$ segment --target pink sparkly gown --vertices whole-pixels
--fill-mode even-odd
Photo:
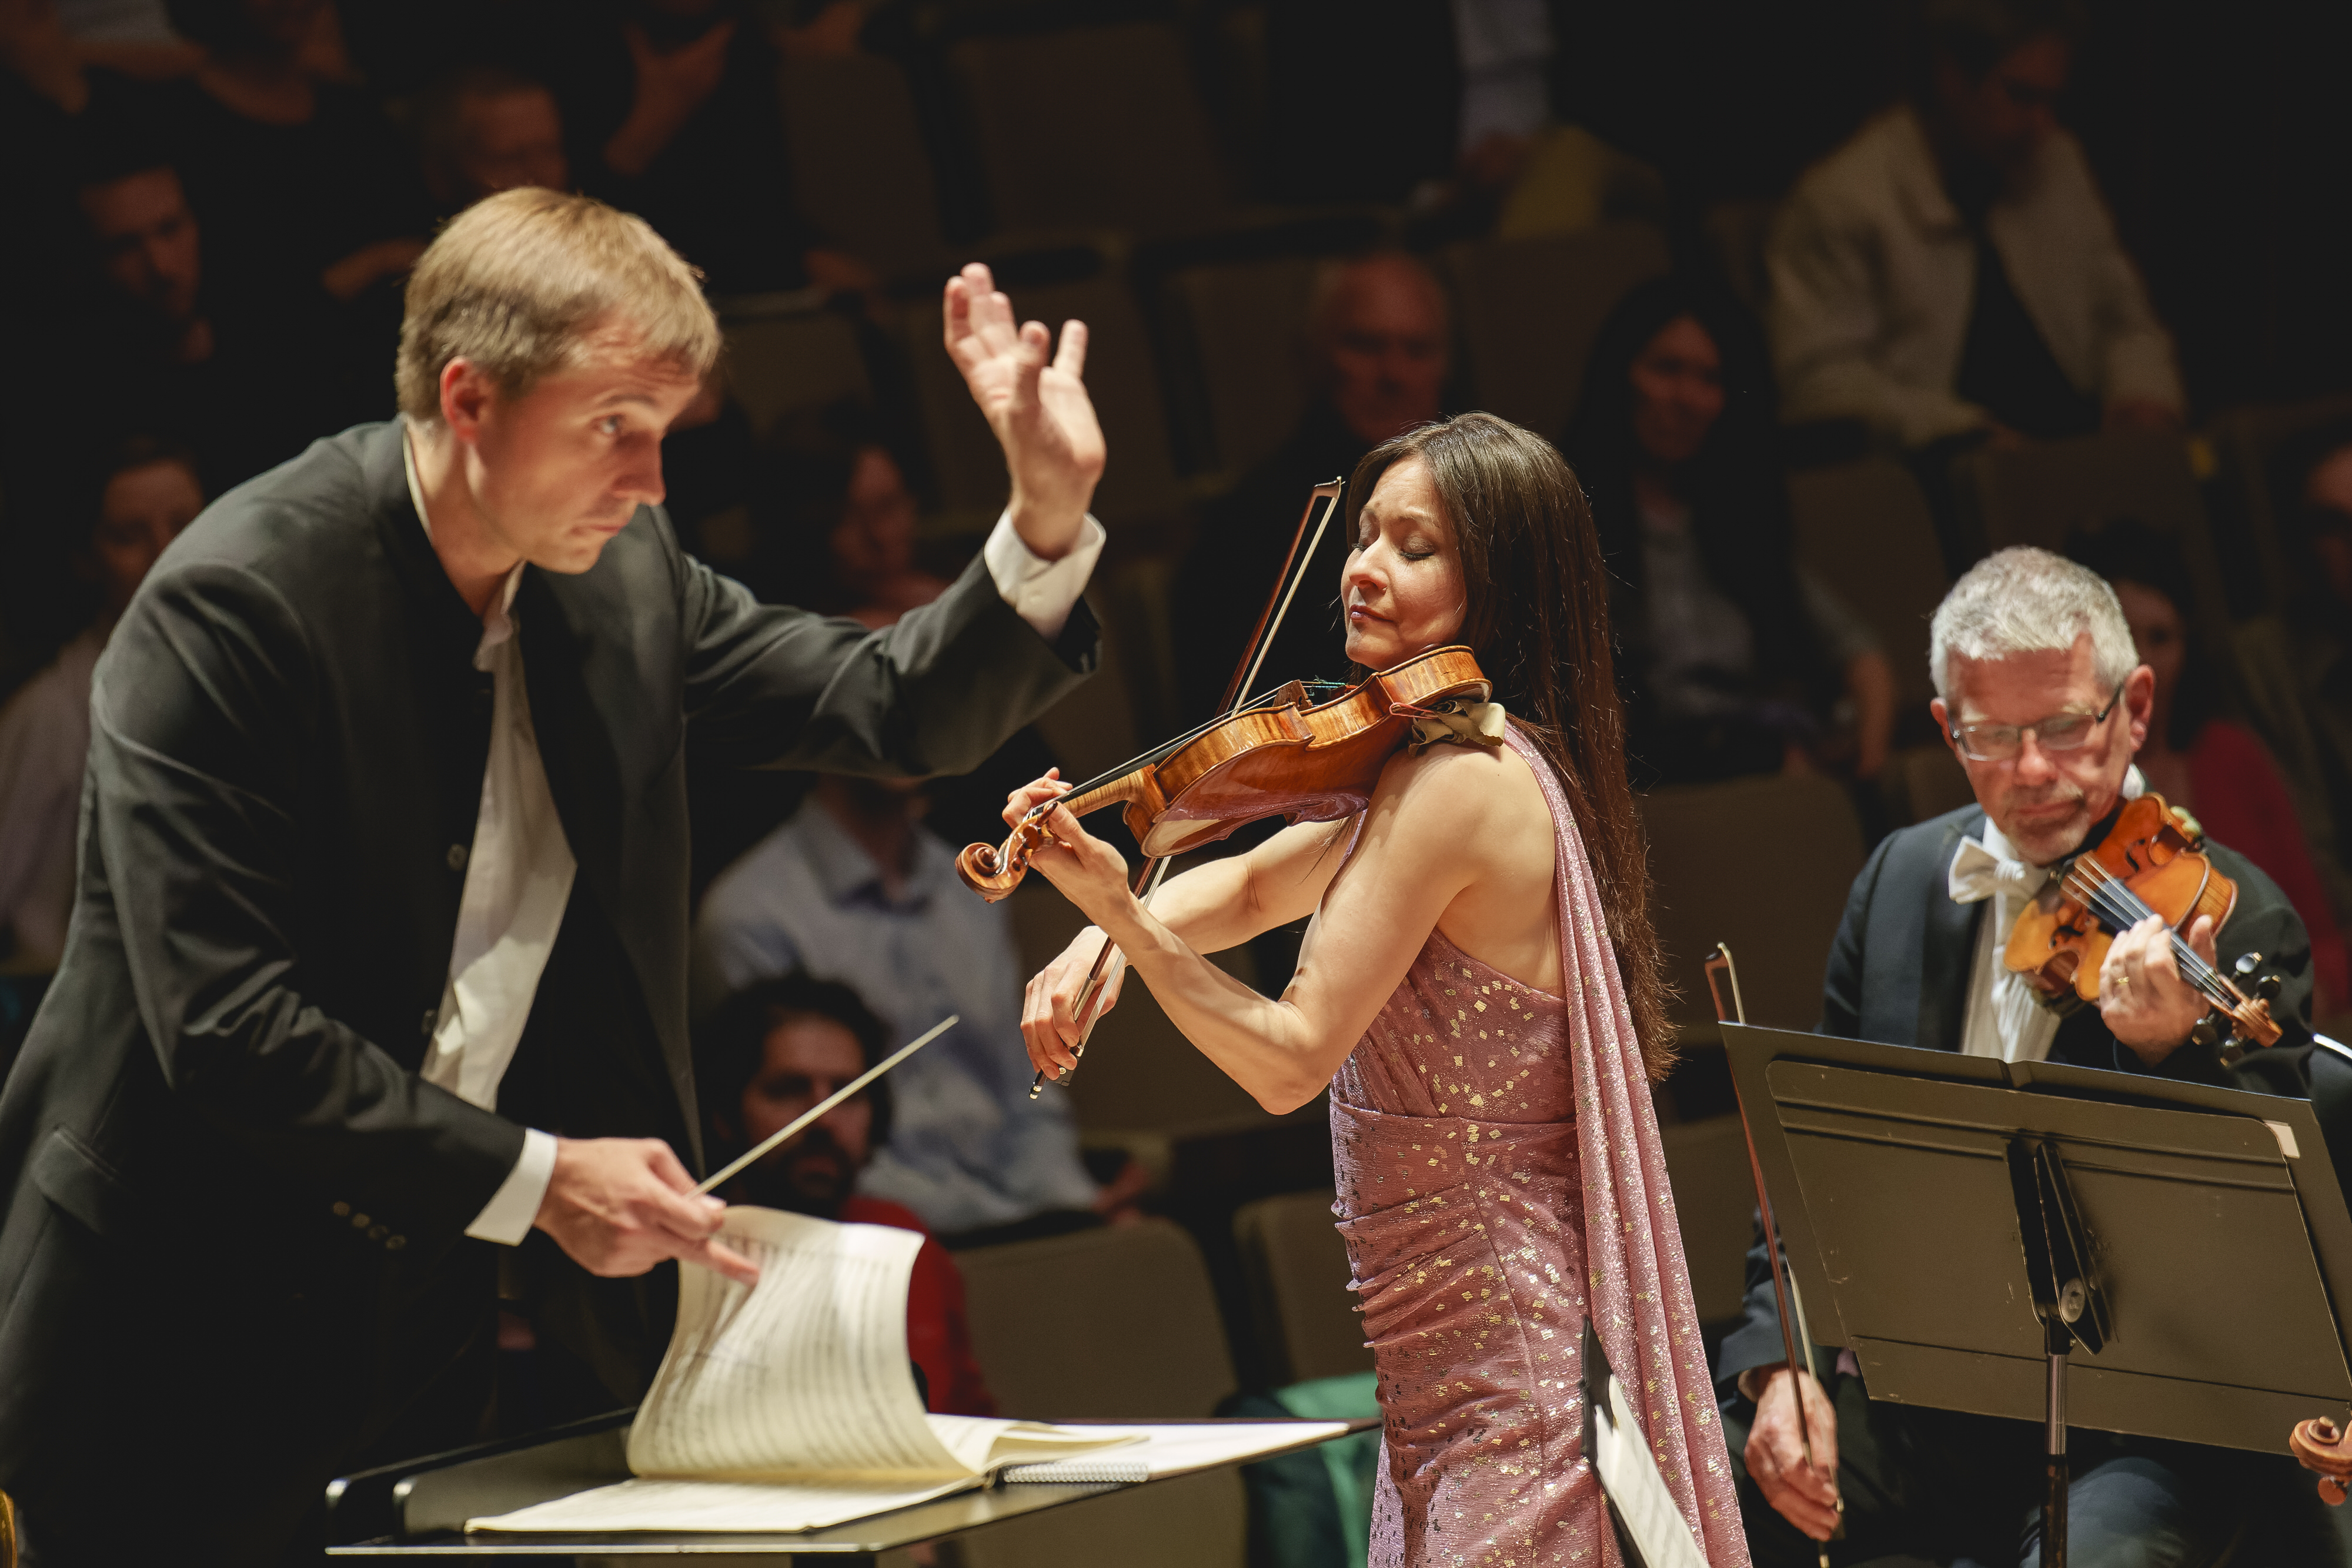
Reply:
[[[1331,1084],[1339,1215],[1376,1362],[1385,1428],[1370,1541],[1371,1566],[1618,1564],[1619,1555],[1594,1473],[1581,1454],[1580,1333],[1587,1313],[1643,1418],[1658,1465],[1712,1568],[1746,1568],[1748,1559],[1648,1088],[1589,863],[1564,794],[1541,755],[1514,727],[1507,738],[1535,771],[1553,812],[1566,998],[1528,988],[1461,952],[1436,931]]]

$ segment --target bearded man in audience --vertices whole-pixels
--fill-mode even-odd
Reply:
[[[2190,1039],[2209,1005],[2182,977],[2163,924],[2150,919],[2117,936],[2100,971],[2096,1004],[2054,1006],[2001,958],[2016,918],[2074,855],[2103,841],[2124,803],[2145,791],[2131,758],[2147,737],[2155,690],[2112,589],[2089,570],[2038,549],[2010,549],[1978,564],[1951,589],[1931,622],[1932,713],[1969,778],[1978,804],[1900,831],[1881,842],[1855,883],[1828,963],[1822,1033],[2012,1061],[2047,1061],[2294,1096],[2352,1082],[2352,1063],[2313,1043],[2309,938],[2290,903],[2268,877],[2225,845],[2206,844],[2215,870],[2238,883],[2238,904],[2221,930],[2202,916],[2180,935],[2210,964],[2255,952],[2285,980],[2273,1007],[2284,1038],[2226,1066],[2214,1047]],[[1902,1554],[1936,1560],[2011,1561],[2040,1499],[2042,1431],[2038,1424],[1871,1402],[1857,1366],[1845,1355],[1825,1386],[1789,1368],[1761,1240],[1750,1255],[1745,1318],[1724,1342],[1717,1369],[1752,1551],[1759,1564],[1809,1563],[1837,1524],[1841,1493],[1852,1561]],[[2075,1564],[2207,1563],[2246,1518],[2282,1533],[2278,1561],[2335,1563],[2336,1549],[2308,1484],[2288,1459],[2087,1432],[2073,1433],[2069,1551]],[[1795,1411],[1801,1385],[1815,1462],[1805,1460]]]
[[[348,431],[215,503],[168,548],[118,624],[94,677],[76,905],[63,961],[0,1097],[1,1474],[37,1563],[318,1562],[325,1482],[341,1473],[469,1441],[489,1417],[503,1248],[540,1337],[593,1371],[604,1407],[641,1397],[667,1333],[669,1259],[752,1280],[757,1270],[717,1237],[725,1206],[693,1193],[701,1148],[687,1022],[686,729],[714,760],[890,775],[968,769],[1092,667],[1096,630],[1076,599],[1103,535],[1086,513],[1105,452],[1082,382],[1085,328],[1020,325],[982,267],[948,285],[946,343],[1007,451],[1013,498],[979,559],[940,598],[883,632],[756,601],[683,553],[661,506],[660,440],[715,361],[719,332],[691,269],[642,221],[583,198],[534,188],[489,197],[448,225],[411,277],[396,378],[404,417]]]

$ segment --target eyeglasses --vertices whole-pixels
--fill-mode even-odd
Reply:
[[[2118,684],[2107,705],[2094,714],[2059,713],[2025,727],[1979,721],[1952,727],[1949,733],[1968,759],[1981,762],[2011,761],[2019,755],[2025,733],[2032,733],[2042,751],[2062,752],[2081,748],[2118,704],[2125,683]]]

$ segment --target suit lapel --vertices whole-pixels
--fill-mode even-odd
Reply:
[[[1976,810],[1948,824],[1934,862],[1935,874],[1926,894],[1928,903],[1924,925],[1916,1043],[1922,1048],[1958,1051],[1962,1047],[1969,985],[1980,920],[1985,917],[1986,903],[1958,904],[1948,895],[1948,873],[1962,838],[1978,832],[1985,818]]]

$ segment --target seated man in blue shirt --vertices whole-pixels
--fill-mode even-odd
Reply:
[[[919,784],[824,775],[798,811],[721,873],[705,894],[694,932],[694,1002],[698,1015],[751,982],[800,970],[850,985],[880,1012],[900,1043],[955,1012],[959,1026],[893,1071],[894,1130],[858,1180],[860,1194],[904,1205],[942,1237],[1014,1225],[1058,1213],[1110,1215],[1133,1199],[1128,1177],[1100,1187],[1083,1166],[1066,1095],[1030,1096],[1033,1073],[1019,1031],[1022,983],[1006,910],[974,896],[955,876],[953,849],[919,823],[925,803]]]

